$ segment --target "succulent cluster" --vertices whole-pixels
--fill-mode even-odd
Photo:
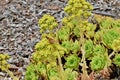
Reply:
[[[120,54],[116,54],[114,59],[113,60],[114,64],[115,64],[120,67]]]
[[[120,51],[120,44],[119,46],[120,42],[120,38],[116,39],[115,39],[112,44],[113,45],[111,45],[113,50],[116,51]]]
[[[9,70],[10,66],[10,64],[6,61],[11,57],[7,54],[4,54],[0,53],[0,70],[7,72],[8,75],[14,80],[18,80],[18,78],[14,76],[13,72],[12,72]]]
[[[103,16],[99,15],[94,15],[95,18],[100,26],[101,29],[107,29],[116,28],[120,27],[120,19],[116,19],[116,20],[110,17]]]
[[[93,49],[94,45],[93,47],[93,41],[91,40],[86,40],[85,43],[85,54],[86,52],[85,57],[88,58],[86,57],[91,57],[93,53]]]
[[[35,62],[36,60],[37,64],[39,62],[44,63],[47,64],[45,63],[50,63],[55,62],[56,64],[56,59],[58,56],[59,54],[60,56],[64,55],[64,54],[66,51],[66,49],[57,43],[51,43],[47,38],[43,38],[40,42],[37,43],[35,47],[36,51],[33,55],[33,57],[32,57]]]
[[[66,60],[65,67],[68,68],[74,69],[78,69],[79,65],[78,65],[80,61],[80,58],[76,55],[71,55],[67,57]]]
[[[103,35],[102,40],[103,38],[103,42],[108,48],[112,48],[112,46],[111,46],[114,40],[118,39],[120,37],[120,33],[113,29],[112,29],[110,30],[109,30]]]
[[[0,68],[1,70],[5,70],[9,68],[10,66],[7,61],[7,59],[9,59],[11,57],[6,54],[4,54],[0,53]]]
[[[50,15],[45,15],[39,20],[40,32],[42,33],[42,37],[41,41],[36,44],[35,47],[35,51],[32,56],[31,60],[31,64],[28,66],[26,74],[26,80],[36,80],[40,79],[51,80],[76,80],[79,74],[79,70],[83,71],[81,76],[87,77],[86,78],[86,80],[88,80],[87,67],[94,71],[99,71],[105,68],[107,68],[113,64],[120,66],[120,57],[119,53],[120,49],[120,31],[119,33],[120,27],[120,20],[115,20],[111,18],[107,17],[103,17],[96,15],[95,16],[96,23],[89,22],[88,19],[91,14],[92,7],[89,3],[84,0],[69,0],[68,2],[68,6],[66,6],[64,10],[67,14],[67,16],[63,18],[61,22],[62,24],[61,28],[56,30],[56,32],[53,30],[58,27],[58,23],[56,22],[55,18]],[[113,52],[109,54],[109,49],[113,50]],[[111,55],[116,56],[112,59],[111,60]],[[87,60],[89,60],[91,64],[87,64]],[[114,53],[116,54],[111,54]],[[82,68],[79,67],[81,66]]]
[[[105,47],[101,45],[96,45],[93,50],[93,54],[96,55],[104,55],[106,52]]]
[[[71,51],[74,53],[78,52],[80,48],[79,41],[76,40],[75,42],[69,41],[63,41],[63,43],[61,45],[68,50],[68,54],[70,50]]]
[[[52,30],[58,26],[58,24],[53,16],[49,15],[50,14],[46,14],[43,16],[44,17],[40,19],[38,23],[40,26],[41,27],[40,32],[42,33],[48,30],[50,31],[48,32],[52,32]]]
[[[92,58],[91,65],[91,69],[94,70],[100,70],[104,68],[106,64],[106,62],[104,58],[106,58],[104,56],[96,56]],[[104,57],[102,58],[100,57]]]
[[[89,3],[84,0],[69,0],[68,2],[68,6],[65,7],[64,10],[66,13],[72,17],[87,17],[91,15],[92,14],[88,11],[93,9],[93,7],[89,4],[91,3]]]

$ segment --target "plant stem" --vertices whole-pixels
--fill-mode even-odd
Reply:
[[[64,73],[63,67],[60,54],[58,54],[58,63],[60,68],[60,72],[61,80],[66,80],[63,75]]]
[[[47,79],[45,80],[50,80],[48,73],[47,65],[45,66],[46,70],[46,72],[45,79],[47,76]]]
[[[86,70],[87,67],[85,57],[85,52],[83,48],[81,48],[82,54],[82,59],[83,63],[82,68],[83,74],[81,80],[90,80],[90,79],[87,73],[87,68]]]
[[[87,73],[87,68],[86,70],[87,67],[85,57],[85,53],[84,49],[85,51],[84,46],[85,39],[84,38],[84,34],[81,34],[81,44],[82,48],[81,46],[82,56],[82,63],[83,61],[82,69],[83,73],[81,79],[82,80],[90,80],[90,79]]]
[[[109,56],[109,58],[110,58],[115,55],[115,54],[114,50]]]

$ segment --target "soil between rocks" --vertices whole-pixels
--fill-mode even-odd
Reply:
[[[12,57],[7,61],[12,65],[13,69],[16,69],[16,75],[20,77],[22,79],[20,80],[24,80],[24,78],[26,67],[29,63],[30,62],[29,59],[31,55],[34,51],[34,45],[38,42],[39,42],[41,38],[40,35],[41,35],[39,32],[40,28],[38,25],[38,19],[42,17],[43,14],[49,13],[54,16],[58,21],[59,22],[65,15],[63,9],[66,5],[68,0],[1,0],[0,3],[0,53],[6,53],[10,55]],[[120,0],[86,0],[89,1],[94,7],[93,14],[98,14],[106,16],[110,16],[114,18],[120,18]],[[0,72],[0,80],[11,80],[6,73],[2,72]],[[116,80],[120,80],[120,79],[114,79]],[[105,80],[103,79],[98,79],[101,80]]]

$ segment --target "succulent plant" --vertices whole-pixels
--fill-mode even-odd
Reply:
[[[5,70],[9,68],[10,66],[7,61],[8,58],[9,60],[10,56],[9,55],[0,53],[0,68],[1,70]]]
[[[50,14],[47,14],[43,15],[43,16],[39,21],[38,23],[41,29],[40,32],[42,33],[46,31],[47,30],[49,30],[49,32],[54,32],[52,30],[58,26],[58,24],[53,16],[49,15]]]
[[[106,63],[105,58],[104,56],[96,56],[92,58],[91,65],[91,69],[95,71],[96,70],[101,70],[105,67]]]
[[[7,72],[8,75],[14,80],[20,80],[18,78],[14,76],[13,72],[9,70],[10,66],[10,64],[6,61],[11,57],[7,54],[4,54],[0,53],[0,70]]]
[[[78,69],[79,65],[80,59],[77,55],[71,55],[67,57],[66,60],[65,67],[68,68],[74,69]]]
[[[111,46],[114,40],[118,39],[120,37],[120,33],[113,29],[106,31],[102,38],[103,42],[108,48],[113,48]]]
[[[109,52],[109,49],[114,51],[113,52],[115,53],[115,57],[113,60],[115,65],[120,66],[119,63],[119,55],[116,55],[116,53],[119,53],[120,49],[120,34],[119,32],[120,28],[119,24],[119,20],[115,20],[111,18],[107,17],[103,17],[98,15],[94,15],[96,19],[96,23],[90,23],[89,18],[91,16],[91,12],[90,12],[93,8],[90,4],[84,0],[69,0],[67,5],[64,9],[67,15],[62,19],[60,29],[55,30],[58,26],[59,25],[55,19],[55,18],[50,15],[46,14],[40,19],[38,23],[40,27],[40,31],[42,38],[35,46],[35,51],[32,55],[31,62],[27,69],[26,76],[26,80],[37,80],[42,77],[43,77],[47,80],[76,80],[78,76],[79,75],[77,70],[81,69],[82,73],[81,74],[81,79],[85,80],[89,80],[89,76],[87,72],[87,68],[91,68],[92,71],[98,72],[104,68],[108,68],[111,64],[112,58],[109,56],[113,54]],[[89,62],[86,61],[90,61],[90,65],[89,66]],[[81,65],[82,69],[78,67],[80,67]]]
[[[120,54],[116,54],[114,60],[113,58],[114,64],[115,64],[120,67]]]
[[[114,51],[120,51],[120,38],[116,39],[115,39],[112,44],[111,46]]]
[[[94,55],[103,55],[107,52],[106,51],[104,47],[100,45],[96,45],[93,50]]]
[[[85,53],[86,58],[92,57],[93,55],[93,50],[94,46],[92,40],[86,40],[85,45],[85,51],[86,55]]]

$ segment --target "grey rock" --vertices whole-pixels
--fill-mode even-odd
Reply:
[[[16,27],[22,27],[24,25],[22,24],[17,24]]]
[[[1,12],[0,15],[0,21],[4,19],[5,17]]]
[[[8,53],[10,56],[14,55],[15,52],[13,50],[12,52],[8,52]],[[10,62],[11,63],[12,63],[11,59]]]
[[[115,17],[115,15],[110,13],[97,11],[91,11],[94,13],[103,15],[108,16]]]
[[[16,24],[9,24],[6,26],[16,27]]]
[[[4,16],[6,17],[10,14],[12,13],[8,10],[5,10],[3,13]]]
[[[23,24],[28,22],[26,21],[22,21]]]
[[[15,64],[19,63],[19,60],[15,58],[15,59],[11,62]]]
[[[12,5],[10,7],[10,11],[15,14],[19,14],[19,11],[14,7],[16,6]]]
[[[7,48],[5,48],[1,46],[0,45],[0,50],[5,49]]]
[[[0,76],[5,76],[5,73],[1,72],[0,71]]]
[[[9,63],[13,63],[13,57],[11,57],[8,61]]]
[[[23,58],[25,63],[23,64],[27,65],[31,62],[30,61],[28,58]]]
[[[39,15],[43,15],[42,14],[47,12],[49,10],[45,9],[41,10],[41,8],[38,12]]]
[[[24,71],[22,67],[19,67],[18,72],[23,73]]]

